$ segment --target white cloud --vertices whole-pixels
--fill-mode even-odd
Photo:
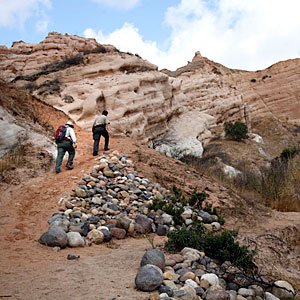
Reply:
[[[164,53],[158,49],[156,42],[149,41],[145,41],[139,33],[137,28],[135,28],[132,24],[126,23],[123,26],[123,27],[111,33],[107,36],[103,35],[102,31],[100,29],[97,33],[94,29],[89,28],[84,31],[84,37],[96,38],[99,43],[106,44],[112,44],[120,50],[124,52],[130,52],[134,54],[140,54],[144,59],[148,60],[154,64],[156,59],[164,55]]]
[[[36,23],[35,28],[37,32],[42,33],[47,33],[48,29],[49,22],[45,20],[44,21],[40,21]]]
[[[0,27],[23,27],[26,20],[33,16],[37,16],[40,15],[42,10],[46,8],[47,9],[51,8],[51,4],[50,0],[0,0],[0,8],[1,6],[0,15]]]
[[[169,38],[169,48],[162,52],[154,41],[145,41],[135,26],[127,23],[105,37],[101,31],[97,32],[91,29],[86,30],[84,34],[88,37],[95,37],[101,43],[109,43],[114,45],[122,51],[137,53],[146,59],[162,68],[168,68],[172,70],[184,65],[193,58],[195,52],[200,51],[202,55],[231,68],[237,68],[251,70],[263,69],[278,61],[298,57],[300,53],[300,20],[298,16],[300,9],[300,0],[287,0],[283,1],[275,0],[214,0],[210,1],[202,0],[182,0],[178,6],[171,7],[166,11],[164,23],[171,27],[171,34]]]
[[[107,5],[116,9],[123,9],[127,10],[131,9],[136,6],[137,6],[140,1],[141,0],[91,0],[98,3]]]

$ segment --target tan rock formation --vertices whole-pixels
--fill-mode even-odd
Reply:
[[[299,97],[300,93],[300,80],[298,74],[300,70],[300,60],[296,59],[278,63],[263,71],[251,72],[230,69],[209,60],[197,52],[191,62],[173,72],[165,70],[159,72],[156,66],[133,54],[120,52],[112,46],[98,44],[95,39],[87,39],[66,34],[51,33],[40,44],[29,44],[22,42],[15,42],[11,48],[0,47],[0,72],[6,81],[13,81],[19,86],[25,86],[37,97],[66,113],[81,127],[90,131],[95,115],[104,109],[108,109],[113,134],[127,135],[151,144],[163,145],[167,142],[180,145],[182,149],[193,149],[194,153],[201,153],[201,144],[209,141],[222,126],[225,121],[245,121],[251,130],[251,121],[271,115],[276,118],[300,123]]]
[[[28,75],[37,71],[46,65],[56,61],[60,61],[84,52],[101,51],[117,51],[117,49],[110,45],[100,45],[95,39],[91,38],[87,39],[82,37],[65,34],[65,35],[51,31],[45,39],[45,40],[37,44],[26,43],[22,41],[14,42],[11,48],[3,46],[0,47],[0,65],[1,75],[6,81],[10,81],[19,75]]]

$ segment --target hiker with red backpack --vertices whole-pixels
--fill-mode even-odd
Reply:
[[[77,143],[74,128],[73,122],[69,121],[64,125],[60,126],[57,130],[55,136],[57,147],[57,151],[58,151],[57,155],[56,164],[56,173],[60,173],[61,171],[60,167],[61,167],[65,153],[68,152],[68,159],[66,167],[69,171],[70,170],[74,168],[73,164],[73,160],[75,156],[75,148],[77,148]]]

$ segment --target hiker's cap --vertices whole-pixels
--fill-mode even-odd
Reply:
[[[73,121],[69,121],[65,124],[70,126],[73,127],[74,127],[73,123],[71,122]]]

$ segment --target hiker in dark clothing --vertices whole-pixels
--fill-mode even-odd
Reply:
[[[109,134],[107,130],[108,124],[110,124],[110,122],[107,117],[108,113],[105,109],[100,116],[96,116],[93,126],[92,130],[93,134],[94,145],[93,148],[93,156],[94,156],[98,155],[100,138],[103,136],[105,140],[104,152],[109,150],[108,146],[109,144]]]
[[[57,150],[58,152],[56,162],[56,173],[60,173],[61,172],[60,168],[63,161],[63,158],[66,152],[69,154],[67,164],[66,166],[68,170],[74,169],[73,162],[75,155],[75,148],[77,148],[77,143],[74,128],[73,122],[69,121],[66,123],[66,127],[67,127],[64,140],[60,142],[57,142]]]

